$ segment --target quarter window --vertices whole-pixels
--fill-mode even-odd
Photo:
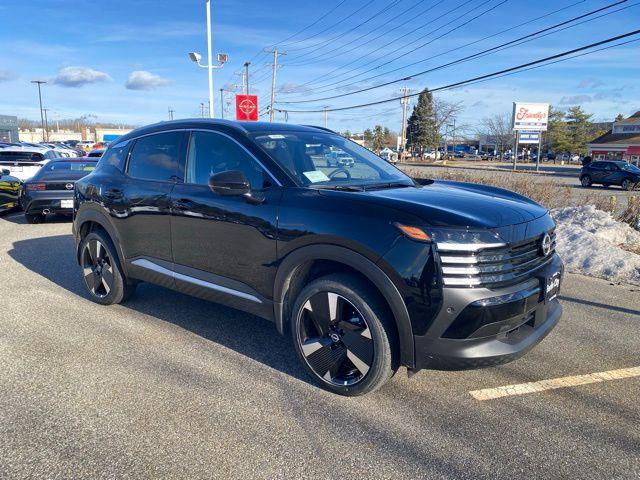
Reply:
[[[272,185],[268,175],[255,159],[233,140],[221,134],[210,132],[195,131],[191,135],[189,149],[186,181],[193,184],[208,185],[211,176],[222,172],[235,170],[243,172],[249,181],[252,189],[263,189]]]
[[[110,165],[115,167],[122,171],[124,171],[126,161],[126,157],[129,150],[130,144],[129,140],[109,148],[105,151],[100,160],[98,166]]]
[[[180,151],[184,136],[183,132],[166,132],[139,138],[134,145],[129,161],[128,174],[134,178],[161,181],[182,181],[184,177],[184,166],[181,159]]]

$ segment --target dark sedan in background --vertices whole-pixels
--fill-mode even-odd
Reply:
[[[72,159],[68,158],[53,160],[42,167],[40,171],[23,185],[20,202],[25,213],[25,217],[28,223],[39,223],[45,220],[46,216],[52,214],[61,214],[72,215],[73,209],[74,183],[94,170],[97,164],[97,159],[90,159],[85,157]]]
[[[583,187],[589,187],[594,184],[600,184],[604,186],[615,185],[621,186],[625,190],[631,190],[637,188],[640,183],[640,168],[632,164],[622,161],[596,161],[587,164],[581,169],[580,180]]]
[[[10,210],[18,206],[18,199],[20,190],[21,182],[17,177],[11,176],[9,170],[5,169],[0,169],[0,213]]]

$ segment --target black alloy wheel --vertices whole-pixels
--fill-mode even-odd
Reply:
[[[633,186],[633,183],[628,179],[624,179],[621,184],[621,188],[626,191],[628,191],[632,190]]]
[[[90,233],[83,239],[80,249],[80,264],[82,268],[83,280],[93,301],[103,305],[109,305],[124,302],[135,292],[136,283],[128,281],[122,270],[112,241],[104,231],[99,230]]]
[[[344,297],[332,292],[319,292],[306,301],[300,313],[299,343],[307,363],[315,373],[325,381],[339,386],[353,385],[363,379],[370,369],[373,361],[374,347],[368,324],[356,307]]]
[[[398,367],[396,363],[396,331],[389,317],[388,309],[377,292],[360,280],[349,275],[340,274],[319,278],[305,287],[298,297],[294,307],[293,328],[292,332],[296,350],[305,368],[320,385],[339,394],[352,396],[364,394],[380,387],[394,374]]]
[[[581,183],[583,187],[589,187],[592,185],[592,181],[590,176],[588,175],[584,175],[581,179]]]

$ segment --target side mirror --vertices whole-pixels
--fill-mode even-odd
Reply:
[[[7,175],[7,176],[11,174],[10,170],[6,169],[2,169],[1,171],[2,175]]]
[[[249,195],[251,191],[250,183],[243,172],[236,170],[229,170],[211,176],[209,183],[210,188],[217,194],[225,196],[240,196]]]

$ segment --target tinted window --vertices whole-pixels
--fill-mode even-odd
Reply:
[[[124,172],[125,165],[128,152],[132,142],[127,141],[116,145],[106,150],[102,156],[98,164],[100,166],[106,165],[110,165],[115,167]]]
[[[242,171],[250,182],[252,189],[260,189],[268,187],[272,184],[268,175],[249,153],[234,141],[226,136],[211,132],[198,132],[192,132],[189,148],[187,175],[187,182],[196,184],[207,185],[211,176],[225,171],[236,170]]]
[[[129,175],[136,178],[163,181],[167,181],[182,180],[184,176],[184,168],[180,159],[180,149],[184,136],[182,132],[168,132],[143,137],[137,140],[130,156],[128,170]]]
[[[608,171],[617,171],[618,169],[616,165],[611,163],[607,164],[606,164],[604,168]]]
[[[590,167],[595,169],[599,169],[603,168],[603,163],[601,162],[595,162],[591,164]]]
[[[0,161],[6,161],[29,162],[38,162],[42,161],[44,157],[41,153],[26,152],[20,151],[5,151],[7,152],[0,151]]]
[[[39,179],[68,178],[68,179],[81,178],[87,175],[96,168],[96,161],[85,161],[87,162],[77,161],[69,162],[65,161],[59,162],[50,162],[41,169],[37,176]]]

